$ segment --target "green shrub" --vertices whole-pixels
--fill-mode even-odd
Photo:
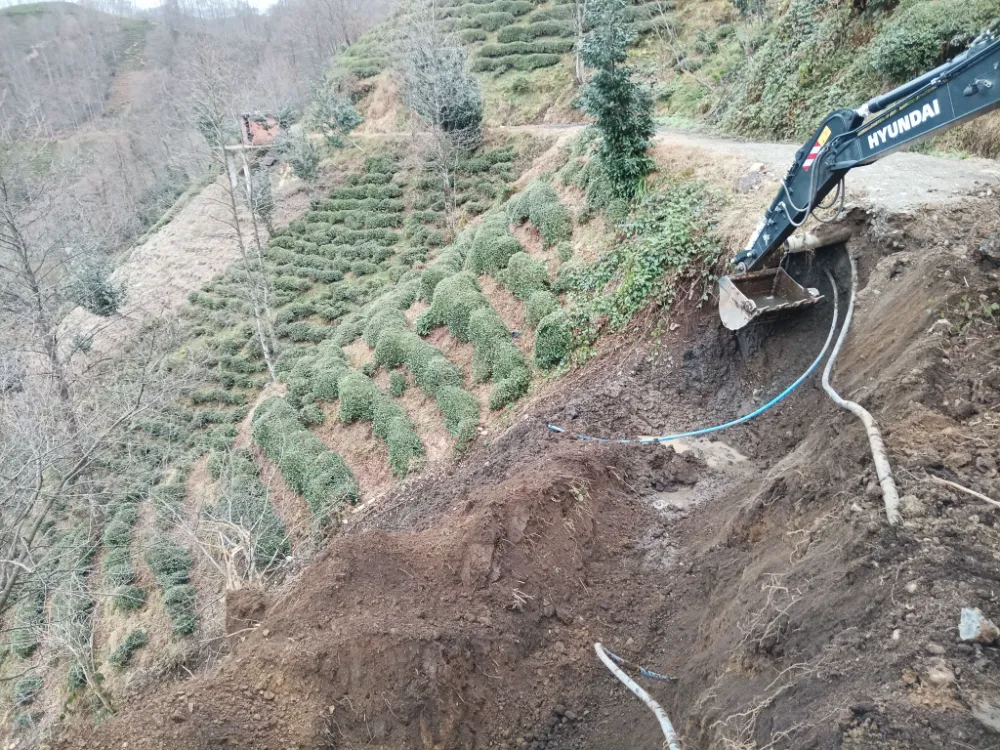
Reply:
[[[445,385],[439,388],[435,397],[436,403],[444,418],[446,426],[450,433],[457,437],[456,447],[461,450],[468,446],[474,438],[479,422],[479,402],[473,394],[463,389],[458,385]]]
[[[389,387],[390,395],[396,398],[403,396],[408,386],[408,382],[405,374],[397,370],[392,372],[390,375],[390,382]]]
[[[135,629],[129,633],[123,641],[117,646],[109,657],[108,661],[114,666],[121,669],[127,666],[136,650],[145,646],[148,644],[148,636],[145,630],[139,629]]]
[[[317,175],[320,158],[319,151],[306,134],[301,134],[282,137],[279,141],[277,148],[278,155],[287,161],[296,177],[306,180],[314,180]]]
[[[572,233],[572,222],[569,212],[560,202],[553,188],[544,182],[537,181],[529,185],[526,189],[509,200],[506,207],[507,214],[511,223],[520,224],[529,219],[538,229],[546,246],[562,241],[568,240]]]
[[[569,352],[572,346],[572,330],[569,318],[564,311],[558,309],[550,313],[539,322],[536,331],[534,346],[534,362],[540,369],[549,369],[561,363]]]
[[[247,398],[246,394],[234,392],[219,388],[193,390],[189,395],[190,400],[196,405],[215,402],[232,405],[241,405],[245,403]]]
[[[219,488],[215,502],[206,508],[205,513],[207,517],[243,527],[250,535],[253,545],[253,562],[257,570],[267,570],[275,561],[285,558],[291,552],[286,529],[270,502],[268,492],[259,479],[256,463],[251,452],[241,450],[226,454],[221,463]]]
[[[400,199],[403,195],[403,186],[393,183],[383,185],[368,185],[338,188],[330,193],[335,206],[339,202],[350,200],[359,201],[376,200],[385,201],[391,199]],[[362,207],[373,209],[376,204],[366,203],[364,205],[352,204],[356,209]],[[330,201],[325,204],[329,211]],[[389,210],[384,207],[380,210]]]
[[[375,174],[394,174],[397,170],[398,155],[388,151],[372,156],[366,157],[363,167],[363,172],[368,175]]]
[[[105,557],[103,566],[104,580],[109,586],[116,587],[133,583],[136,579],[136,573],[131,563],[129,552],[126,546],[112,548]]]
[[[462,42],[466,44],[470,44],[476,42],[485,41],[488,37],[488,33],[484,30],[474,28],[460,31],[457,35]]]
[[[72,692],[84,687],[87,683],[86,674],[82,665],[78,663],[73,663],[68,667],[66,682],[67,688]]]
[[[188,635],[194,632],[196,625],[196,602],[197,592],[195,586],[188,584],[179,584],[167,588],[164,593],[163,602],[172,623],[172,632],[177,635]]]
[[[445,278],[461,271],[465,261],[466,251],[466,246],[456,243],[441,252],[421,275],[420,299],[427,301],[432,300],[434,292],[439,282]]]
[[[530,71],[542,68],[555,66],[561,63],[561,56],[557,54],[531,54],[529,55],[513,55],[495,58],[477,58],[473,63],[471,69],[475,72],[482,72],[491,71],[502,72],[508,70]]]
[[[965,48],[978,34],[998,17],[998,8],[994,0],[923,0],[902,5],[887,21],[873,40],[871,46],[871,64],[875,70],[894,83],[902,83],[942,63]]]
[[[261,446],[268,458],[278,465],[290,487],[303,495],[315,514],[322,519],[333,506],[346,501],[354,502],[357,498],[357,485],[350,469],[339,454],[329,451],[319,438],[305,430],[299,422],[296,410],[283,398],[272,397],[260,405],[255,412],[253,422],[253,438]]]
[[[468,321],[472,312],[481,307],[489,305],[489,301],[480,290],[475,276],[467,272],[462,272],[444,278],[436,286],[430,308],[420,315],[415,324],[418,333],[426,335],[433,326],[446,325],[452,335],[462,341],[469,341]]]
[[[577,12],[575,4],[560,4],[551,8],[541,9],[532,13],[528,20],[532,23],[538,23],[548,21],[558,21],[569,22],[574,21]]]
[[[106,527],[102,538],[102,542],[105,546],[112,547],[128,547],[131,537],[131,525],[118,519],[113,519]]]
[[[424,456],[423,446],[414,426],[404,410],[380,392],[375,401],[373,412],[373,432],[386,441],[389,451],[389,461],[396,476],[405,477],[411,467],[411,462]]]
[[[538,228],[545,246],[550,246],[558,242],[568,240],[572,234],[572,222],[569,210],[559,202],[542,204],[532,208],[531,221]]]
[[[497,274],[497,278],[519,300],[526,301],[533,293],[545,289],[548,284],[548,273],[544,263],[536,260],[526,253],[520,252],[512,256],[506,268]]]
[[[167,588],[174,585],[187,583],[189,579],[189,571],[192,565],[191,557],[186,550],[168,537],[160,536],[153,539],[145,554],[145,560],[161,588]]]
[[[497,40],[502,43],[522,41],[531,41],[538,38],[551,36],[562,37],[571,37],[576,34],[572,24],[558,21],[544,21],[537,23],[532,23],[527,25],[509,26],[500,30],[497,36]]]
[[[496,149],[460,160],[455,164],[455,171],[459,174],[479,174],[491,172],[495,168],[511,164],[515,159],[515,153],[512,147],[508,146]]]
[[[382,333],[391,329],[406,329],[408,324],[404,314],[398,308],[391,306],[381,307],[374,311],[365,326],[363,338],[369,346],[377,346]]]
[[[20,678],[14,683],[12,696],[15,707],[20,707],[30,705],[34,700],[36,696],[43,686],[42,678],[34,675],[28,675]]]
[[[477,55],[482,58],[500,58],[512,55],[551,54],[560,55],[572,51],[575,45],[575,39],[556,39],[532,42],[513,42],[505,44],[485,44],[478,50]]]
[[[625,64],[628,58],[627,47],[635,36],[627,27],[623,12],[625,6],[616,0],[593,0],[587,9],[588,17],[594,28],[581,43],[581,57],[588,67],[596,71],[581,90],[580,101],[585,111],[596,119],[595,128],[602,134],[597,149],[600,160],[615,197],[631,199],[639,192],[641,184],[654,166],[653,160],[647,155],[650,139],[655,131],[652,115],[653,102],[647,87],[634,80],[631,69]]]
[[[344,318],[337,327],[331,341],[338,346],[347,346],[355,341],[362,333],[365,323],[364,317],[359,314],[351,314]]]
[[[389,450],[389,462],[395,474],[405,477],[411,467],[411,461],[423,455],[423,446],[410,419],[402,408],[388,397],[364,374],[354,370],[340,379],[340,418],[343,423],[350,423],[361,419],[372,422],[374,434],[385,441]]]
[[[365,260],[353,262],[349,270],[357,277],[365,276],[373,274],[378,271],[378,266],[373,262]]]
[[[369,377],[357,371],[350,371],[342,376],[338,386],[340,395],[339,417],[342,422],[347,424],[360,420],[371,421],[373,413],[373,402],[377,388]]]
[[[29,658],[36,650],[38,646],[38,631],[44,623],[44,613],[45,593],[41,586],[29,585],[21,595],[14,612],[13,625],[10,635],[10,648],[15,655],[23,659]]]
[[[133,611],[142,608],[145,604],[147,597],[147,593],[144,589],[134,585],[125,585],[116,590],[114,596],[114,603],[116,608],[121,611]]]
[[[696,285],[705,283],[707,271],[716,261],[721,251],[721,244],[714,230],[714,219],[718,198],[701,184],[685,183],[654,192],[637,205],[635,215],[625,227],[627,238],[602,255],[594,264],[588,266],[571,261],[560,268],[558,281],[561,288],[577,290],[575,328],[587,336],[594,332],[593,321],[605,321],[612,330],[620,329],[653,299],[668,310],[682,281],[686,278]]]
[[[559,304],[557,298],[551,292],[542,290],[534,292],[529,296],[525,305],[525,324],[531,328],[535,328],[542,319],[559,308]]]
[[[573,247],[571,243],[567,241],[557,243],[556,247],[557,257],[563,263],[569,260],[573,255]]]
[[[532,11],[535,5],[527,0],[494,0],[490,2],[479,2],[475,1],[440,10],[440,18],[473,17],[474,23],[478,23],[478,18],[485,13],[508,13],[517,16],[524,15]]]
[[[509,233],[507,216],[501,211],[485,216],[472,243],[466,262],[466,267],[476,275],[492,274],[506,267],[511,256],[522,250],[520,243]]]
[[[309,323],[304,321],[297,321],[293,323],[281,325],[276,328],[276,334],[281,338],[286,338],[294,342],[312,342],[316,343],[324,341],[334,335],[336,329],[326,325]]]
[[[475,25],[488,31],[496,31],[515,22],[515,16],[511,13],[499,12],[497,13],[486,13],[474,17]]]
[[[325,420],[325,413],[316,403],[309,403],[301,407],[299,411],[299,418],[301,423],[308,427],[322,424]]]
[[[511,332],[493,309],[488,305],[477,308],[469,317],[468,327],[470,339],[474,346],[473,376],[478,380],[490,379],[495,383],[489,398],[489,408],[496,410],[513,402],[527,391],[530,375],[522,354],[512,341]]]

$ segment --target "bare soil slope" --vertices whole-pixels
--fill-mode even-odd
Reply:
[[[975,606],[998,618],[998,509],[930,482],[935,474],[997,498],[1000,353],[995,322],[982,315],[980,293],[995,301],[1000,290],[998,272],[975,252],[998,218],[996,205],[980,202],[875,227],[851,246],[863,264],[855,327],[838,364],[837,387],[875,412],[883,427],[904,497],[904,525],[887,527],[861,426],[827,399],[814,379],[761,419],[718,435],[722,444],[632,447],[582,442],[554,435],[543,426],[552,421],[585,433],[621,437],[699,426],[739,414],[773,396],[805,369],[827,336],[831,305],[739,338],[722,331],[712,311],[689,310],[660,346],[624,342],[525,407],[509,430],[459,463],[408,482],[356,516],[292,589],[273,601],[242,592],[229,598],[231,653],[217,665],[134,696],[115,719],[63,738],[65,748],[401,748],[656,748],[661,744],[652,714],[613,680],[592,654],[595,640],[678,681],[648,686],[672,716],[689,748],[902,748],[989,747],[999,726],[998,649],[958,642],[956,628],[961,606]],[[846,255],[833,251],[826,262],[843,278]]]

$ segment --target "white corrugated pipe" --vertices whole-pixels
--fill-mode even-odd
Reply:
[[[847,312],[841,331],[823,373],[822,384],[825,391],[838,406],[850,411],[860,418],[866,429],[877,474],[881,487],[889,525],[895,525],[901,521],[901,515],[899,509],[899,496],[881,433],[872,415],[859,404],[841,398],[830,384],[831,373],[850,326],[853,314],[856,294],[856,268],[854,259],[850,257],[851,281],[851,290]],[[832,276],[828,270],[827,274],[833,288],[834,314],[837,315],[838,291]]]
[[[655,714],[665,738],[666,744],[669,750],[680,750],[679,740],[667,715],[657,702],[653,700],[649,694],[617,666],[600,643],[596,643],[594,647],[598,656],[605,665],[629,690],[643,701]]]

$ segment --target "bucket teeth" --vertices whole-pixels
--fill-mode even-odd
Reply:
[[[730,330],[739,330],[758,319],[772,316],[818,303],[824,298],[816,289],[803,287],[792,279],[781,267],[732,277],[722,277],[719,286],[719,313],[724,326]]]

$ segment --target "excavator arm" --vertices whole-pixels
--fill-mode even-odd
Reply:
[[[748,244],[733,260],[737,276],[724,277],[720,284],[720,313],[725,325],[734,330],[767,313],[810,304],[823,298],[813,290],[803,290],[777,266],[784,244],[818,207],[834,193],[833,200],[843,199],[843,179],[850,170],[873,163],[892,152],[1000,108],[1000,39],[993,30],[979,36],[966,51],[939,67],[886,94],[876,97],[857,110],[837,110],[829,115],[798,153],[771,205]]]

